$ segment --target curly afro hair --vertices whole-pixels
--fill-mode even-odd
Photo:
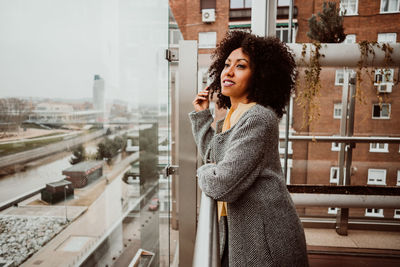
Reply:
[[[218,98],[217,105],[221,108],[230,108],[231,105],[229,97],[222,95],[220,77],[225,65],[225,61],[233,50],[241,48],[246,55],[250,57],[250,66],[252,73],[250,82],[248,98],[250,102],[255,102],[264,106],[268,106],[274,110],[280,119],[283,115],[285,107],[289,100],[291,93],[294,89],[297,72],[295,62],[291,52],[287,46],[278,39],[273,37],[261,37],[242,31],[233,31],[228,33],[225,37],[219,44],[213,54],[213,62],[209,69],[209,75],[212,81],[209,88],[212,96],[215,92]]]

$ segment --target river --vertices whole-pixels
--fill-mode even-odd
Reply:
[[[16,173],[11,175],[4,176],[0,178],[0,203],[10,200],[23,195],[33,190],[43,187],[48,183],[57,181],[63,179],[62,171],[72,165],[68,162],[71,157],[72,153],[62,152],[45,159],[39,160],[41,163],[29,168],[25,171]],[[85,146],[87,152],[92,153],[96,152],[96,145],[92,142]]]

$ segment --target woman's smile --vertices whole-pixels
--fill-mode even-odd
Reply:
[[[232,80],[226,79],[224,80],[223,81],[223,86],[228,87],[233,86],[235,84]]]

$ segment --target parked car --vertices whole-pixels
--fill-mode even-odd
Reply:
[[[159,200],[158,198],[154,198],[152,199],[151,200],[149,204],[148,209],[148,210],[153,211],[154,211],[158,210],[159,206]]]

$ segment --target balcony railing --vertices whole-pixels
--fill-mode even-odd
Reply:
[[[348,208],[400,208],[400,187],[348,186],[343,181],[343,167],[351,165],[351,155],[344,161],[344,146],[341,146],[342,154],[339,158],[341,173],[339,179],[343,185],[337,186],[293,185],[287,186],[297,207],[334,207],[343,208],[347,213],[339,213],[336,222],[336,226],[338,234],[347,234],[348,223]],[[216,215],[216,202],[203,193],[202,195],[195,248],[193,266],[219,266],[219,260],[218,231]],[[323,44],[320,52],[326,56],[320,60],[321,66],[341,66],[356,67],[360,57],[360,52],[357,44]],[[400,143],[400,137],[371,137],[353,136],[352,131],[341,130],[341,136],[290,136],[288,141],[296,141],[333,142],[346,144],[365,143]],[[392,62],[384,61],[385,54],[380,48],[375,48],[375,57],[368,59],[367,66],[400,66],[400,44],[390,44],[393,48]],[[349,85],[349,77],[346,77],[343,89],[343,95],[346,103],[341,107],[346,110],[342,115],[342,123],[346,127],[347,116],[347,104],[354,93],[354,85]],[[297,63],[302,64],[301,56],[302,44],[289,44],[290,48],[294,51]],[[400,229],[400,223],[394,225],[395,229]],[[308,52],[311,45],[306,43]],[[349,107],[349,112],[355,113]],[[304,61],[308,60],[308,53]],[[351,87],[349,98],[349,87]],[[346,171],[350,172],[349,167]]]

